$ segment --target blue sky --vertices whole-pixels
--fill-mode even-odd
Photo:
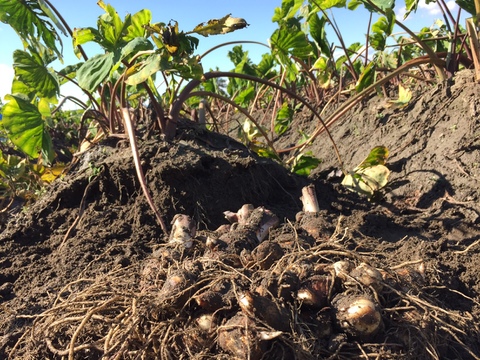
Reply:
[[[250,24],[248,28],[224,35],[206,37],[198,36],[200,42],[198,50],[199,55],[219,43],[238,40],[252,40],[266,43],[276,27],[271,20],[275,7],[281,6],[281,0],[210,0],[201,2],[190,0],[138,0],[134,1],[116,0],[105,1],[113,6],[122,18],[128,13],[132,14],[142,9],[146,8],[151,10],[154,22],[167,22],[172,19],[178,21],[181,30],[188,31],[194,28],[198,24],[214,18],[220,18],[230,13],[235,17],[242,17]],[[72,29],[76,27],[96,27],[97,18],[104,12],[97,4],[96,0],[69,1],[51,0],[52,4],[59,10]],[[13,76],[12,63],[12,54],[15,49],[21,49],[22,45],[15,32],[7,25],[0,22],[0,96],[3,100],[4,94],[9,93]],[[333,14],[348,46],[355,41],[365,42],[368,20],[368,13],[364,11],[350,11],[342,9],[334,9]],[[422,4],[416,14],[411,17],[404,23],[415,32],[424,26],[431,26],[435,20],[441,16],[438,12],[438,6],[432,3],[428,5]],[[225,47],[210,54],[202,61],[205,70],[218,67],[222,70],[230,70],[233,66],[226,57],[229,48]],[[258,45],[243,45],[244,49],[248,51],[253,61],[257,62],[268,49]],[[78,62],[72,51],[71,40],[63,38],[65,65],[72,64]],[[73,87],[62,87],[62,93],[78,95],[78,91]],[[86,46],[86,52],[90,57],[98,53],[96,48]],[[333,33],[327,29],[329,41],[339,44]],[[403,3],[397,2],[396,12],[401,17]],[[54,63],[54,68],[60,70],[64,65]],[[455,1],[451,0],[447,3],[453,9]],[[453,11],[455,17],[458,10]]]

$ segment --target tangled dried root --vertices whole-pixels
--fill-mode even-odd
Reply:
[[[59,293],[51,308],[36,316],[32,326],[24,333],[10,353],[10,357],[17,359],[33,353],[45,358],[90,359],[170,359],[193,358],[228,359],[233,356],[239,359],[374,359],[441,359],[445,347],[458,356],[479,359],[478,348],[472,347],[478,339],[469,339],[467,328],[479,328],[471,315],[453,310],[439,298],[424,290],[426,282],[422,261],[410,262],[387,268],[375,268],[375,253],[360,253],[350,249],[348,232],[339,229],[326,241],[309,243],[292,224],[284,224],[278,236],[271,235],[261,257],[268,258],[268,265],[252,250],[239,249],[235,245],[221,249],[207,245],[207,235],[198,237],[191,249],[168,243],[141,265],[116,269],[96,279],[81,278],[65,286]],[[359,296],[369,299],[352,304],[352,308],[361,309],[359,321],[363,321],[362,306],[370,301],[374,313],[367,324],[352,321],[352,311],[345,303],[349,297],[358,300]],[[474,300],[456,292],[467,300]]]

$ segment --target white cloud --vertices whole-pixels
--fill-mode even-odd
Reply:
[[[401,8],[397,10],[395,15],[398,20],[403,21],[404,16],[406,13],[406,7],[404,6],[402,7]]]
[[[12,65],[0,63],[0,96],[3,102],[5,102],[4,97],[5,95],[10,93],[11,92],[11,88],[12,82],[14,75],[14,73]]]
[[[418,5],[418,8],[416,13],[423,17],[430,16],[434,16],[438,17],[441,13],[441,10],[437,2],[431,2],[428,4],[423,0],[421,0]],[[396,10],[396,15],[397,19],[403,19],[406,12],[406,7],[404,6]],[[456,6],[455,0],[450,0],[446,2],[447,8],[451,11],[458,9],[457,4]]]
[[[419,10],[425,10],[431,15],[437,15],[441,14],[441,10],[439,6],[436,2],[431,2],[427,5],[425,1],[421,1],[419,4]],[[450,0],[446,2],[447,8],[451,11],[455,9],[456,8],[456,4],[454,0]]]

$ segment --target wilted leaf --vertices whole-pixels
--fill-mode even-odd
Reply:
[[[243,124],[242,129],[245,135],[250,142],[254,141],[254,139],[261,135],[261,133],[258,128],[253,122],[248,119],[246,119]]]
[[[407,105],[411,99],[412,97],[412,93],[410,89],[406,88],[401,84],[399,84],[399,92],[398,99],[396,100],[389,100],[389,104],[394,106],[397,107],[403,107]]]
[[[388,183],[388,177],[390,172],[386,166],[382,165],[377,165],[369,167],[360,169],[357,171],[348,173],[343,180],[342,183],[348,190],[372,197],[374,194]]]
[[[204,36],[223,34],[229,33],[246,27],[249,25],[245,19],[232,17],[230,13],[224,17],[220,19],[214,19],[210,20],[206,23],[202,23],[197,26],[191,31]]]
[[[47,183],[50,183],[57,179],[58,177],[62,175],[62,174],[66,168],[65,164],[60,164],[59,166],[58,164],[51,167],[45,167],[42,169],[41,180]]]
[[[341,184],[351,191],[371,197],[388,183],[388,177],[390,172],[385,165],[389,152],[387,148],[383,146],[376,146],[368,155],[355,169],[347,174]]]
[[[249,149],[253,151],[258,155],[262,157],[267,158],[279,160],[277,155],[271,148],[260,142],[256,140],[254,140],[249,143]]]
[[[151,76],[157,72],[161,69],[161,54],[153,54],[143,61],[139,70],[135,73],[131,75],[125,80],[128,85],[136,85],[141,83],[147,80]]]

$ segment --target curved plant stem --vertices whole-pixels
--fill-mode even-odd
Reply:
[[[61,109],[61,108],[67,100],[69,100],[73,102],[77,105],[84,109],[84,110],[88,108],[88,104],[87,106],[84,102],[77,98],[73,96],[65,96],[55,108],[51,113],[52,115]]]
[[[125,84],[126,83],[122,82],[121,95],[121,113],[123,117],[129,140],[132,152],[134,162],[138,178],[143,192],[151,209],[152,209],[163,232],[167,235],[168,230],[162,217],[154,203],[147,186],[146,181],[140,159],[140,155],[138,149],[135,131],[125,99]],[[124,75],[122,75],[121,79],[124,79]]]
[[[76,81],[69,77],[57,71],[55,71],[56,76],[60,76],[72,83],[76,85],[79,89],[83,91],[84,94],[88,97],[92,104],[93,105],[94,105],[98,108],[96,109],[100,109],[100,105],[99,104],[95,98],[90,92],[83,89],[80,86]]]
[[[231,45],[240,44],[256,44],[267,47],[269,49],[271,48],[266,44],[261,42],[253,41],[230,41],[232,42],[228,42],[217,45],[211,48],[205,52],[201,55],[200,54],[200,58],[202,58],[204,57],[215,50],[222,47]]]
[[[354,78],[356,82],[358,79],[358,75],[356,72],[350,57],[350,53],[347,48],[342,35],[335,20],[332,13],[331,19],[328,15],[324,9],[314,0],[312,0],[312,3],[320,10],[327,20],[332,27],[338,39],[339,40],[344,53],[347,59],[349,69],[353,78]]]
[[[334,123],[342,116],[354,106],[365,98],[369,93],[374,91],[379,86],[381,86],[393,78],[408,70],[409,68],[428,63],[432,63],[432,59],[427,56],[423,56],[410,61],[401,66],[391,73],[363,90],[341,105],[325,122],[322,126],[317,128],[311,137],[304,143],[300,145],[283,150],[284,151],[290,151],[300,149],[300,151],[308,145],[328,127]],[[444,65],[445,62],[437,58],[438,60],[437,65]]]
[[[157,117],[157,121],[159,125],[160,131],[163,133],[166,127],[166,123],[165,114],[162,106],[157,100],[152,90],[145,81],[142,84],[147,92],[150,98],[150,100],[153,105]]]
[[[49,0],[44,0],[46,4],[50,7],[55,14],[65,27],[71,37],[73,38],[73,33],[69,25],[68,24],[56,8],[51,4]],[[82,46],[81,45],[77,45],[77,46],[85,61],[89,59],[88,58]]]
[[[397,25],[410,35],[412,39],[414,39],[430,58],[431,59],[430,63],[432,63],[440,80],[445,82],[446,78],[445,73],[440,65],[440,60],[435,53],[432,48],[423,41],[412,31],[400,21],[395,18],[395,24]],[[366,0],[364,1],[370,5],[375,11],[381,14],[386,16],[385,11],[384,11],[370,0]]]
[[[243,79],[267,85],[278,90],[282,91],[303,104],[305,106],[319,119],[333,146],[336,155],[342,169],[343,169],[343,161],[341,157],[336,144],[320,114],[314,109],[314,107],[294,92],[270,81],[245,74],[215,71],[216,72],[208,72],[204,74],[203,79],[205,80],[222,77],[230,77]],[[188,98],[188,94],[201,84],[201,80],[193,79],[183,89],[173,104],[170,113],[165,135],[167,138],[171,138],[175,135],[177,122],[183,102]]]

